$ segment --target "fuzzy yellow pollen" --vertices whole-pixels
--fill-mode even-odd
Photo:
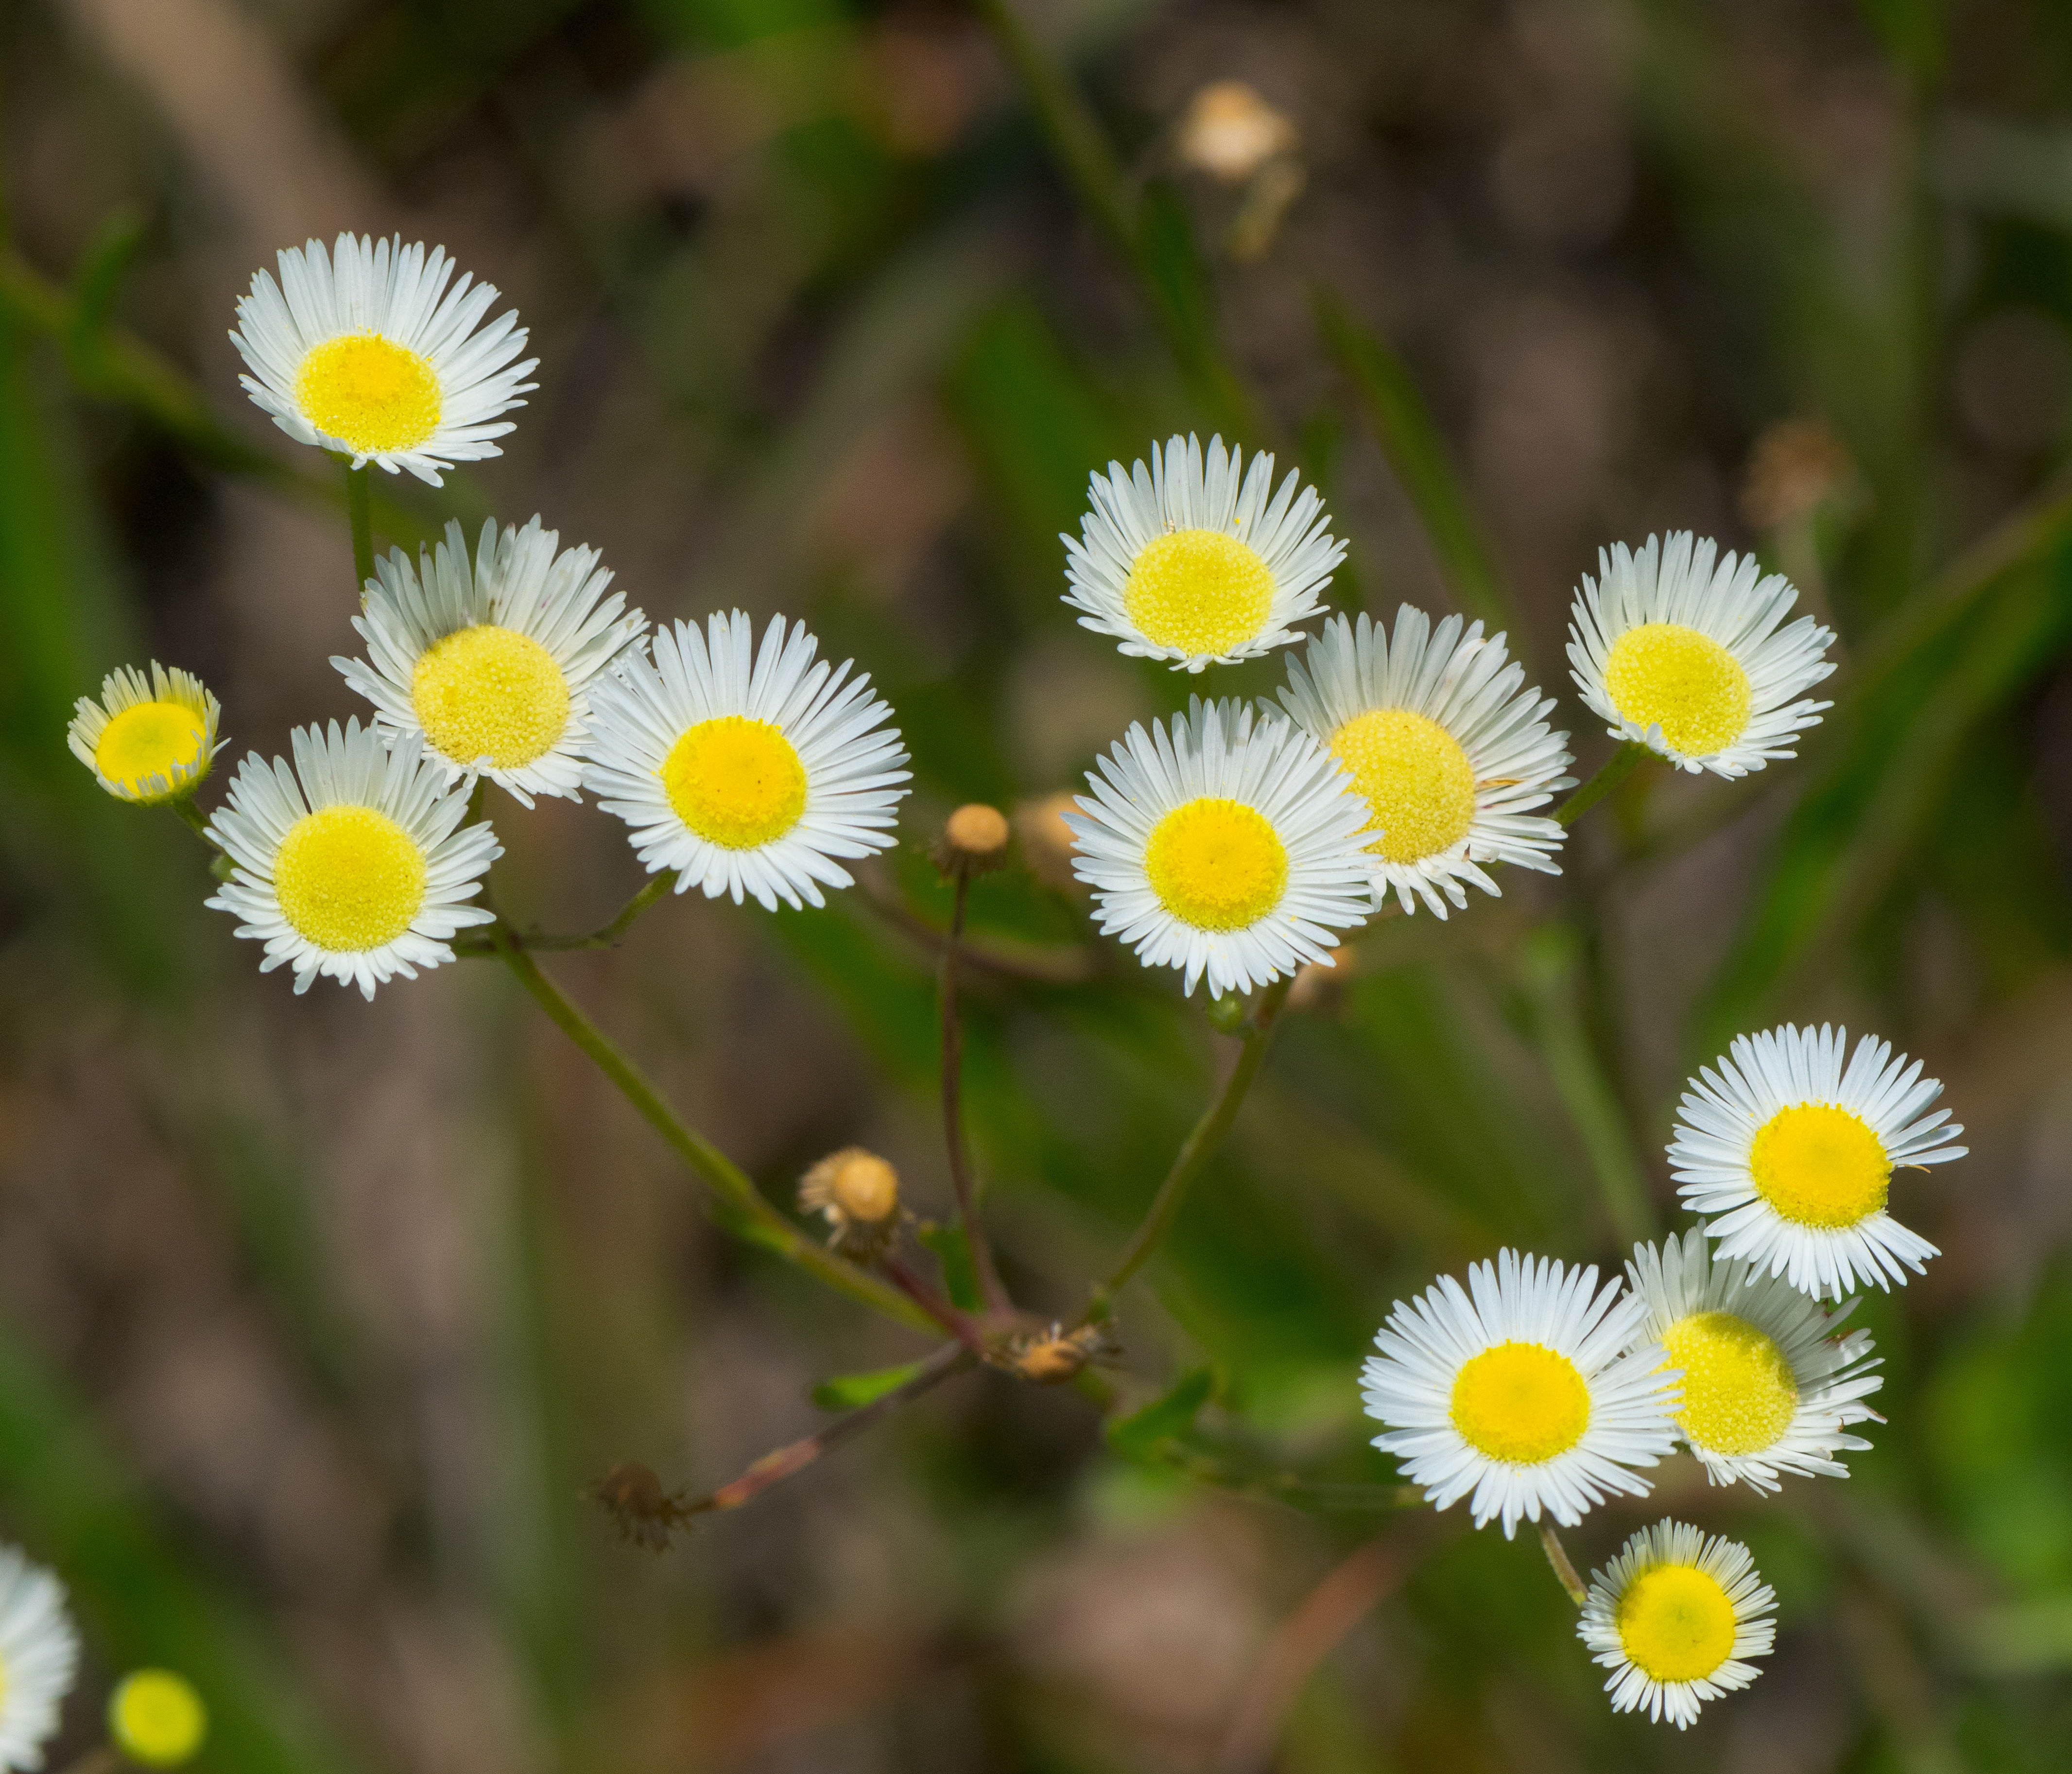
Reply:
[[[273,886],[284,916],[298,932],[319,949],[335,953],[371,950],[393,941],[406,932],[425,899],[427,873],[424,853],[399,824],[372,808],[337,804],[306,816],[292,825],[282,841],[274,861]]]
[[[1474,772],[1464,749],[1444,727],[1425,716],[1402,708],[1369,710],[1342,723],[1330,737],[1329,749],[1346,768],[1373,815],[1364,829],[1380,834],[1368,848],[1390,862],[1408,863],[1447,850],[1468,833],[1476,809]]]
[[[804,768],[794,747],[777,726],[744,716],[728,715],[700,722],[687,730],[673,745],[659,772],[675,811],[693,833],[725,849],[748,850],[773,842],[790,830],[804,812],[808,787]]]
[[[442,414],[442,394],[437,375],[424,357],[376,333],[361,333],[334,338],[313,348],[303,359],[295,381],[295,401],[304,418],[319,431],[364,455],[409,451],[425,443],[437,430]]]
[[[128,1760],[153,1768],[174,1768],[188,1762],[199,1750],[207,1734],[208,1712],[198,1693],[187,1680],[171,1671],[147,1668],[126,1676],[110,1697],[108,1710],[109,1732],[116,1746]]]
[[[1708,1677],[1730,1657],[1737,1629],[1733,1607],[1724,1588],[1713,1577],[1692,1566],[1662,1564],[1643,1572],[1627,1586],[1617,1604],[1615,1620],[1623,1651],[1636,1669],[1659,1682],[1684,1682]]]
[[[1551,1459],[1577,1444],[1588,1426],[1591,1404],[1587,1386],[1572,1360],[1541,1344],[1512,1340],[1483,1350],[1462,1365],[1451,1390],[1450,1415],[1455,1426],[1472,1447],[1493,1459],[1530,1465]]]
[[[1825,1230],[1847,1228],[1884,1208],[1888,1197],[1892,1164],[1876,1134],[1857,1115],[1830,1105],[1807,1104],[1782,1109],[1758,1130],[1750,1152],[1750,1171],[1758,1192],[1786,1220]]]
[[[207,727],[202,714],[181,703],[166,701],[152,701],[134,705],[110,718],[95,748],[95,766],[101,776],[134,795],[142,796],[146,782],[155,776],[171,784],[175,769],[194,768],[201,760]],[[166,798],[171,792],[168,787],[152,798]]]
[[[1667,1367],[1682,1369],[1682,1405],[1675,1419],[1692,1443],[1712,1453],[1729,1455],[1753,1455],[1774,1446],[1789,1428],[1796,1412],[1799,1394],[1795,1376],[1777,1342],[1739,1315],[1716,1310],[1688,1316],[1671,1325],[1663,1336]]]
[[[1605,689],[1620,715],[1644,730],[1659,725],[1667,746],[1694,758],[1720,751],[1736,742],[1747,726],[1752,707],[1752,689],[1745,671],[1730,651],[1716,640],[1691,628],[1672,623],[1646,623],[1625,631],[1610,648],[1605,670]]]
[[[437,640],[420,656],[412,675],[412,704],[432,749],[457,764],[471,767],[486,757],[498,769],[514,769],[531,764],[557,743],[567,726],[570,700],[563,673],[546,648],[528,635],[494,624],[480,624],[462,628]]]
[[[1254,808],[1234,800],[1203,796],[1186,803],[1162,817],[1150,834],[1144,861],[1149,884],[1166,910],[1186,924],[1211,932],[1245,928],[1273,909],[1285,892],[1289,866],[1286,849],[1270,822]]]
[[[1267,624],[1273,601],[1274,580],[1264,562],[1250,545],[1224,533],[1195,529],[1170,532],[1154,539],[1139,553],[1122,590],[1125,612],[1137,629],[1155,644],[1178,648],[1192,657],[1222,655],[1257,637]]]

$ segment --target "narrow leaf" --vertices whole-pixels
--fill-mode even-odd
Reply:
[[[1152,1459],[1159,1444],[1189,1432],[1201,1407],[1209,1401],[1215,1389],[1214,1370],[1203,1366],[1187,1372],[1165,1393],[1129,1414],[1110,1421],[1105,1430],[1108,1447],[1123,1458],[1140,1463]]]
[[[850,1410],[865,1406],[918,1376],[926,1364],[922,1360],[881,1369],[831,1377],[813,1386],[810,1396],[813,1403],[821,1410],[833,1412]]]

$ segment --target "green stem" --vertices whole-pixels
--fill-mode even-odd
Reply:
[[[963,1038],[959,992],[959,972],[970,880],[969,870],[960,865],[956,871],[952,918],[942,948],[938,979],[941,1110],[947,1152],[960,1222],[977,1280],[989,1310],[999,1314],[1013,1309],[976,1212],[976,1190],[963,1122],[961,1094]]]
[[[208,817],[195,805],[191,796],[184,794],[175,797],[167,804],[178,818],[205,841],[213,846],[216,842],[209,830]]]
[[[594,932],[573,936],[509,931],[508,939],[513,945],[529,952],[567,952],[607,948],[615,945],[643,912],[672,892],[679,877],[667,871],[650,879],[610,921]],[[457,955],[466,957],[493,956],[500,953],[499,941],[494,935],[456,938],[451,944]]]
[[[1572,825],[1578,818],[1623,781],[1646,759],[1654,755],[1649,747],[1638,742],[1629,740],[1550,816],[1564,827]]]
[[[347,471],[347,504],[358,590],[362,590],[375,577],[368,467],[353,467],[348,465]]]
[[[636,1068],[541,970],[504,926],[494,927],[498,953],[553,1022],[569,1036],[717,1198],[724,1225],[881,1315],[917,1329],[935,1329],[931,1316],[887,1282],[804,1236],[761,1195],[750,1179],[709,1142],[677,1117]]]
[[[1541,1525],[1540,1537],[1548,1563],[1565,1592],[1579,1609],[1587,1603],[1587,1589],[1568,1555],[1552,1522],[1545,1522]]]
[[[1215,1100],[1188,1134],[1144,1219],[1112,1271],[1099,1286],[1087,1316],[1100,1316],[1108,1300],[1136,1275],[1168,1234],[1198,1176],[1227,1132],[1264,1060],[1276,1019],[1293,984],[1293,975],[1284,975],[1266,990],[1243,1037],[1244,1043],[1232,1071]]]

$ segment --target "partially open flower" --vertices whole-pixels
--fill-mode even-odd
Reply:
[[[1272,160],[1293,151],[1298,138],[1293,120],[1268,103],[1250,84],[1235,79],[1208,83],[1195,93],[1180,122],[1176,146],[1181,163],[1229,184],[1243,183]]]
[[[906,1216],[900,1205],[898,1174],[889,1161],[862,1148],[850,1146],[822,1159],[807,1171],[800,1183],[799,1202],[802,1211],[822,1212],[832,1228],[829,1243],[852,1254],[868,1254],[882,1249],[893,1239]]]
[[[153,660],[148,674],[134,667],[120,667],[104,677],[101,700],[79,698],[68,735],[71,751],[89,768],[105,792],[121,799],[151,805],[191,794],[208,774],[216,751],[220,710],[216,699],[193,675],[177,669],[169,671]]]
[[[947,875],[980,874],[994,871],[1005,861],[1011,832],[1009,821],[998,809],[980,802],[960,805],[949,817],[932,854],[938,867]]]

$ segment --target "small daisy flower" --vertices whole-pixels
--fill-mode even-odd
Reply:
[[[814,658],[819,644],[804,625],[773,616],[758,650],[750,617],[739,611],[709,617],[706,632],[684,621],[655,633],[652,662],[632,652],[594,687],[586,782],[606,809],[628,823],[634,847],[650,872],[676,871],[678,893],[699,885],[709,898],[728,892],[738,905],[747,895],[772,912],[780,898],[795,908],[824,905],[822,887],[847,887],[853,878],[837,858],[860,858],[887,848],[909,774],[898,730],[883,725],[891,711],[847,661],[837,669]]]
[[[1143,965],[1183,969],[1187,994],[1206,973],[1212,995],[1248,990],[1311,961],[1329,965],[1337,932],[1363,924],[1371,904],[1361,835],[1366,811],[1331,757],[1309,736],[1276,715],[1257,719],[1251,706],[1198,699],[1169,723],[1137,724],[1085,779],[1092,792],[1063,817],[1075,835],[1074,871],[1094,890],[1099,928],[1133,947]]]
[[[31,1564],[14,1547],[0,1546],[0,1770],[37,1770],[44,1764],[43,1746],[59,1728],[62,1704],[75,1678],[80,1650],[79,1637],[67,1611],[64,1588],[49,1571]]]
[[[462,827],[469,797],[443,790],[440,765],[424,757],[414,734],[388,749],[376,729],[352,721],[292,733],[294,767],[249,753],[208,829],[233,866],[231,880],[206,905],[240,917],[236,934],[265,943],[261,973],[292,964],[298,996],[320,975],[356,985],[370,1001],[377,985],[455,958],[447,941],[460,928],[494,921],[489,909],[468,904],[501,849],[487,821]]]
[[[1885,1209],[1894,1165],[1927,1166],[1965,1155],[1947,1109],[1923,1114],[1942,1087],[1877,1037],[1864,1036],[1844,1070],[1845,1029],[1785,1027],[1733,1041],[1729,1054],[1689,1083],[1668,1153],[1680,1197],[1693,1212],[1714,1216],[1708,1228],[1722,1258],[1747,1257],[1751,1274],[1786,1274],[1793,1288],[1840,1300],[1864,1282],[1906,1283],[1903,1264],[1920,1273],[1937,1248],[1889,1216]]]
[[[1508,1538],[1521,1518],[1572,1525],[1611,1494],[1646,1495],[1651,1484],[1629,1468],[1654,1464],[1673,1449],[1675,1375],[1663,1370],[1663,1350],[1642,1336],[1646,1305],[1613,1279],[1598,1290],[1597,1267],[1581,1269],[1503,1249],[1495,1262],[1470,1266],[1468,1289],[1444,1275],[1417,1300],[1396,1303],[1362,1373],[1366,1412],[1390,1428],[1372,1444],[1397,1458],[1405,1476],[1442,1510],[1469,1493],[1476,1526],[1500,1517]]]
[[[1622,543],[1600,553],[1600,580],[1585,578],[1572,608],[1568,652],[1574,678],[1591,710],[1606,721],[1613,738],[1642,743],[1679,768],[1736,777],[1795,755],[1792,741],[1832,704],[1801,696],[1836,669],[1824,656],[1834,634],[1807,615],[1780,628],[1798,594],[1782,575],[1762,575],[1755,558],[1729,555],[1716,564],[1717,544],[1685,532],[1649,540],[1636,555]]]
[[[1320,496],[1311,488],[1297,493],[1298,475],[1292,470],[1274,492],[1272,455],[1256,455],[1244,473],[1241,452],[1213,438],[1205,455],[1197,437],[1174,438],[1128,470],[1111,461],[1108,475],[1092,475],[1080,540],[1061,535],[1068,555],[1067,603],[1082,611],[1080,625],[1118,638],[1123,654],[1166,661],[1190,672],[1259,655],[1297,638],[1293,628],[1316,612],[1319,594],[1346,551],[1329,533]]]
[[[449,521],[444,541],[413,569],[401,549],[380,562],[353,625],[366,642],[372,661],[332,657],[349,685],[376,706],[376,724],[388,743],[421,733],[428,759],[443,765],[447,786],[484,775],[529,808],[536,793],[579,799],[591,681],[643,633],[647,619],[619,593],[604,595],[612,576],[586,545],[556,554],[559,538],[535,517],[523,529],[485,522],[471,569],[460,525]]]
[[[1846,1425],[1884,1419],[1862,1402],[1881,1386],[1869,1333],[1858,1329],[1837,1339],[1830,1335],[1856,1302],[1831,1315],[1783,1278],[1751,1274],[1746,1261],[1711,1262],[1703,1223],[1696,1230],[1637,1249],[1627,1268],[1630,1284],[1647,1304],[1642,1337],[1663,1348],[1668,1364],[1681,1371],[1681,1401],[1675,1420],[1684,1441],[1716,1484],[1744,1480],[1759,1490],[1776,1491],[1780,1472],[1848,1476],[1834,1454],[1871,1445],[1846,1433]]]
[[[208,775],[218,744],[220,704],[197,677],[177,669],[169,671],[153,660],[148,677],[134,667],[121,667],[105,676],[101,701],[80,697],[67,734],[70,749],[110,796],[144,804],[156,804],[191,794]]]
[[[1395,892],[1404,912],[1414,912],[1420,897],[1440,919],[1467,903],[1463,883],[1497,895],[1501,890],[1480,864],[1503,861],[1548,873],[1560,872],[1552,855],[1566,835],[1556,821],[1530,813],[1569,783],[1565,734],[1551,731],[1545,718],[1556,703],[1524,687],[1523,666],[1508,661],[1504,636],[1484,639],[1482,624],[1449,615],[1434,628],[1424,613],[1404,604],[1399,610],[1392,644],[1387,630],[1363,613],[1355,623],[1334,616],[1307,648],[1307,665],[1293,658],[1281,700],[1297,722],[1338,759],[1369,809],[1370,864],[1377,904]]]
[[[1666,1519],[1633,1535],[1609,1565],[1593,1573],[1577,1632],[1597,1663],[1613,1671],[1605,1684],[1615,1711],[1646,1710],[1652,1721],[1667,1720],[1684,1730],[1696,1720],[1703,1703],[1749,1686],[1761,1672],[1746,1660],[1767,1655],[1774,1647],[1775,1593],[1760,1579],[1746,1546]]]
[[[513,363],[528,340],[514,309],[481,327],[499,291],[466,274],[448,290],[455,267],[441,247],[432,249],[340,233],[330,256],[319,241],[278,253],[279,285],[263,270],[254,274],[249,294],[240,299],[232,340],[252,373],[240,377],[253,401],[295,440],[350,455],[356,469],[371,461],[392,473],[403,469],[436,487],[453,463],[500,455],[492,439],[515,428],[499,418],[537,385],[524,380],[538,360]]]

